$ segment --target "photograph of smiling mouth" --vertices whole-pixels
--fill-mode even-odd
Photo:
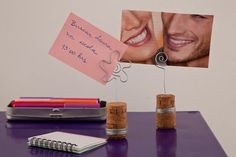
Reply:
[[[194,40],[192,39],[180,37],[173,36],[169,36],[167,37],[167,41],[168,47],[169,47],[173,49],[176,49],[184,47],[194,42]]]
[[[136,35],[135,35],[127,40],[126,42],[125,40],[125,44],[127,44],[127,45],[136,47],[140,46],[144,44],[148,41],[150,40],[151,36],[146,26],[141,32]]]

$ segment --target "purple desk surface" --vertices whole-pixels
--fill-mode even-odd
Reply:
[[[200,113],[196,111],[177,112],[177,128],[174,130],[156,130],[155,121],[155,112],[128,112],[128,136],[126,140],[116,141],[110,141],[105,145],[99,148],[80,155],[76,154],[57,151],[27,146],[27,137],[50,132],[57,130],[94,136],[102,137],[106,138],[105,129],[105,122],[36,122],[11,122],[7,121],[4,112],[0,112],[0,156],[3,157],[74,157],[78,156],[83,157],[225,157],[227,156]]]

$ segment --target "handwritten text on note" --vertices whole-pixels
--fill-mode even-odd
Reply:
[[[90,77],[98,81],[103,84],[107,83],[105,78],[109,79],[113,72],[115,68],[117,63],[127,48],[127,46],[118,40],[94,26],[72,13],[71,13],[67,19],[59,35],[53,45],[49,53],[51,55],[74,68],[84,73]],[[109,62],[113,52],[119,52],[119,56],[116,60],[112,60],[112,62]],[[106,65],[106,69],[101,68],[101,62],[105,62],[103,61],[107,61],[108,65]]]

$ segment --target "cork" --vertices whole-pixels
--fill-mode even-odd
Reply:
[[[162,129],[172,129],[176,128],[176,120],[175,103],[175,96],[172,94],[161,94],[156,96],[156,105],[157,109],[156,114],[156,124],[157,128]]]
[[[127,137],[127,104],[124,102],[110,102],[107,104],[106,115],[106,132],[109,140],[110,139],[122,139]]]

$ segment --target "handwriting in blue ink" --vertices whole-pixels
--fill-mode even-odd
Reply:
[[[71,55],[75,56],[81,61],[83,62],[81,63],[87,63],[87,61],[86,56],[85,58],[82,52],[79,53],[74,50],[67,45],[65,44],[62,45],[62,50],[67,53]]]
[[[84,29],[84,27],[79,25],[77,22],[78,21],[72,20],[71,25],[73,27],[79,30],[85,34],[90,37],[92,37],[92,35],[88,30],[87,31],[85,27]]]

